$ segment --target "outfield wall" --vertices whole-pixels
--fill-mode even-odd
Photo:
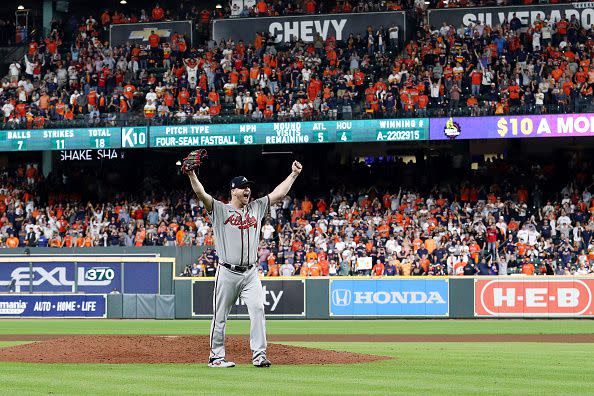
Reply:
[[[416,318],[438,319],[443,318],[594,318],[594,277],[511,277],[405,277],[387,278],[351,277],[319,278],[279,278],[262,280],[265,291],[265,310],[268,318],[293,319]],[[211,314],[213,279],[185,279],[179,278],[175,280],[176,292],[176,318],[208,318]],[[232,311],[231,317],[244,318],[248,316],[243,301],[239,299]]]
[[[212,314],[213,278],[189,278],[177,277],[184,265],[191,263],[201,251],[195,248],[156,248],[42,249],[6,249],[0,252],[0,317],[82,317],[182,319],[209,318]],[[264,278],[265,312],[270,319],[423,318],[594,318],[594,277],[542,277],[508,276],[504,277],[398,277]],[[230,314],[235,318],[248,318],[246,305],[239,299]]]

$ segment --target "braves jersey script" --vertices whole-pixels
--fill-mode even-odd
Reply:
[[[215,247],[220,261],[231,265],[242,266],[254,265],[257,261],[257,254],[260,236],[261,224],[262,220],[267,212],[269,205],[269,197],[265,196],[251,202],[242,209],[238,209],[229,204],[225,204],[217,200],[213,200],[213,207],[210,214],[213,226]]]

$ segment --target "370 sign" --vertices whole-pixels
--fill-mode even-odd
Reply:
[[[36,263],[31,266],[11,263],[0,266],[0,291],[10,290],[18,293],[23,292],[73,292],[98,293],[108,293],[115,287],[119,289],[121,285],[121,272],[119,263],[86,264],[80,263],[76,266],[72,263],[63,263],[59,264],[49,263]]]
[[[594,292],[594,279],[580,278],[561,279],[557,278],[553,279],[511,279],[501,280],[475,279],[475,316],[480,317],[573,317],[594,316],[593,296]]]

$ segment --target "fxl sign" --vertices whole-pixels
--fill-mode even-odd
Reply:
[[[423,280],[411,279],[380,279],[368,280],[332,279],[330,283],[330,316],[449,316],[449,284],[447,279],[427,279]]]
[[[75,263],[35,263],[31,266],[22,263],[8,263],[0,266],[0,287],[17,293],[30,291],[30,287],[35,292],[71,292],[100,293],[108,293],[115,288],[119,289],[121,285],[120,263],[79,263],[75,267]]]

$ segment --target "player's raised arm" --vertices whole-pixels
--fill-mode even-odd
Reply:
[[[208,212],[211,212],[213,207],[213,197],[207,193],[198,178],[196,172],[199,169],[203,162],[208,156],[205,149],[198,149],[193,151],[186,157],[182,161],[178,161],[177,165],[181,167],[182,172],[188,175],[194,192],[199,200],[202,201]]]
[[[301,172],[302,166],[298,161],[294,161],[292,165],[292,171],[290,175],[282,182],[270,193],[268,194],[270,201],[270,205],[280,202],[287,194],[291,188],[294,182]]]
[[[213,203],[213,197],[206,192],[202,184],[199,180],[194,170],[187,173],[189,177],[193,190],[197,196],[200,201],[202,201],[207,211],[210,212],[212,211]]]

